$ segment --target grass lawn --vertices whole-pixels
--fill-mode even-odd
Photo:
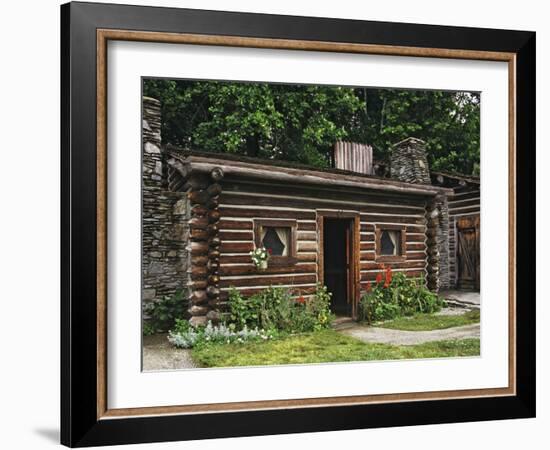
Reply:
[[[469,356],[478,356],[480,352],[480,339],[467,339],[456,341],[442,341],[432,342],[411,346],[398,346],[383,344],[365,343],[351,337],[343,335],[333,330],[325,330],[319,332],[290,336],[272,341],[250,342],[242,344],[212,344],[192,349],[192,358],[200,367],[222,367],[316,363],[423,358]]]
[[[460,326],[472,324],[480,322],[480,310],[473,310],[461,315],[447,315],[419,314],[408,317],[403,317],[390,321],[374,325],[374,326],[392,329],[410,331],[425,331],[443,329]]]

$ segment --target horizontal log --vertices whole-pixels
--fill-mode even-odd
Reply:
[[[297,252],[316,252],[318,248],[317,242],[315,241],[298,241],[297,246]]]
[[[362,222],[360,226],[360,231],[363,232],[373,232],[375,231],[375,227],[374,224],[370,223],[366,223]]]
[[[208,213],[208,219],[210,223],[215,223],[219,221],[221,217],[221,212],[220,214],[219,210],[213,210]]]
[[[360,252],[360,261],[371,261],[375,260],[375,253],[373,252]]]
[[[223,242],[220,247],[220,253],[247,253],[254,250],[254,244],[251,242],[234,242],[228,241],[230,242]]]
[[[206,279],[206,278],[208,274],[208,270],[206,266],[194,266],[189,269],[188,272],[190,275],[192,280]]]
[[[315,232],[298,232],[297,235],[297,240],[300,241],[316,241],[317,239],[317,233]]]
[[[192,316],[205,316],[209,309],[207,306],[201,305],[193,305],[188,309],[188,313]]]
[[[420,198],[398,194],[392,194],[384,192],[366,192],[361,189],[339,186],[337,190],[322,186],[313,187],[288,183],[283,184],[263,183],[254,183],[243,181],[238,181],[239,193],[258,194],[271,198],[276,196],[282,200],[288,199],[313,201],[322,203],[324,208],[336,208],[341,209],[343,205],[348,209],[348,205],[354,208],[365,207],[367,212],[372,208],[392,208],[391,212],[404,213],[422,209],[424,205],[424,200]],[[224,193],[231,193],[231,187],[224,188]],[[411,206],[406,208],[403,206]]]
[[[449,214],[451,217],[457,215],[471,214],[475,214],[480,212],[480,205],[476,205],[474,206],[449,209]]]
[[[220,290],[218,287],[211,285],[209,285],[206,290],[206,292],[207,296],[211,299],[218,298],[220,294]]]
[[[406,269],[410,268],[423,269],[427,263],[424,261],[418,261],[412,260],[414,261],[390,262],[384,263],[385,268],[389,267],[393,270],[394,269]],[[374,262],[361,262],[360,267],[361,270],[377,270],[382,271],[380,263]]]
[[[264,275],[269,274],[280,274],[289,273],[298,274],[317,273],[317,264],[313,263],[301,264],[296,264],[289,266],[281,266],[277,265],[269,266],[267,270],[260,272],[253,263],[248,264],[236,265],[229,266],[221,264],[220,273],[223,276],[247,275],[260,274]]]
[[[203,216],[207,214],[209,210],[203,205],[197,205],[199,204],[195,205],[191,208],[191,212],[193,216]]]
[[[230,256],[222,254],[220,259],[221,267],[225,264],[246,264],[251,262],[250,255],[246,254],[238,255],[230,255]],[[295,256],[298,262],[316,262],[317,258],[316,253],[299,253]]]
[[[227,231],[221,230],[218,235],[222,241],[236,241],[234,240],[243,241],[247,241],[245,240],[253,241],[253,231]]]
[[[205,280],[193,280],[187,283],[187,285],[190,290],[195,290],[206,289],[207,287],[207,281]]]
[[[409,243],[413,243],[424,242],[426,239],[426,235],[422,233],[413,233],[415,234],[410,233],[406,233],[406,242]]]
[[[209,235],[206,229],[194,228],[193,227],[190,231],[190,237],[192,240],[201,241],[205,241],[208,239]]]
[[[198,190],[196,191],[192,191],[188,193],[188,197],[190,201],[194,204],[206,204],[210,199],[210,197],[208,193],[204,190]]]
[[[414,251],[422,250],[422,251],[426,249],[426,245],[423,243],[407,243],[407,252]]]
[[[480,192],[479,188],[474,190],[457,193],[451,197],[450,196],[449,203],[450,203],[455,201],[467,199],[478,198],[480,197]]]
[[[219,199],[216,197],[212,198],[210,198],[206,203],[206,207],[211,210],[214,210],[218,208],[220,203],[219,204]]]
[[[301,295],[310,295],[316,293],[316,288],[314,285],[309,287],[290,287],[289,289],[292,295],[296,296]],[[247,297],[256,294],[260,292],[266,288],[245,288],[241,289],[237,289],[242,296]],[[229,296],[229,291],[225,290],[220,293],[220,300],[226,301]]]
[[[205,290],[194,290],[188,298],[189,302],[193,304],[203,304],[203,303],[207,302],[208,298]]]
[[[454,200],[450,200],[448,203],[448,207],[449,209],[453,209],[459,207],[474,206],[478,206],[479,208],[480,202],[480,197],[478,196],[474,198],[470,198],[462,199],[462,198]]]
[[[206,217],[200,216],[195,216],[197,217],[193,217],[188,221],[190,229],[205,229],[208,225],[208,221]]]
[[[206,255],[208,252],[208,248],[209,248],[206,242],[204,241],[199,241],[197,242],[189,242],[187,247],[192,256],[199,256]]]
[[[361,242],[360,245],[360,249],[361,251],[366,250],[374,250],[375,248],[375,243],[373,242]]]
[[[374,242],[375,240],[375,235],[374,233],[364,234],[362,233],[360,236],[360,242],[364,242],[365,243],[370,242]]]
[[[203,266],[207,265],[208,261],[208,256],[206,255],[199,255],[195,256],[192,256],[191,259],[191,264],[194,266]]]
[[[217,183],[215,183],[208,186],[208,188],[206,190],[208,194],[212,197],[214,197],[220,195],[222,191],[221,185]]]
[[[221,194],[220,198],[221,204],[240,205],[254,205],[268,207],[284,207],[306,209],[330,209],[334,208],[339,209],[356,210],[364,213],[391,214],[413,214],[417,211],[418,215],[423,215],[423,208],[412,209],[402,208],[396,205],[370,204],[365,201],[365,195],[356,195],[338,200],[308,196],[306,196],[299,192],[292,195],[275,195],[271,193],[260,194],[255,192],[230,192],[226,191]]]
[[[308,275],[271,276],[262,276],[258,275],[254,276],[239,278],[222,279],[219,283],[221,288],[234,286],[236,287],[257,286],[266,286],[264,287],[282,285],[303,284],[316,283],[317,279],[316,275]]]
[[[220,206],[220,211],[223,217],[240,218],[259,218],[282,219],[290,218],[294,219],[311,220],[316,219],[316,213],[313,211],[306,211],[287,209],[271,209],[267,208],[265,209],[257,208],[252,205],[248,208],[234,208],[230,206],[225,206]]]
[[[426,258],[426,254],[425,252],[421,252],[415,251],[417,252],[407,252],[406,255],[407,260],[417,260]]]
[[[317,223],[315,222],[302,222],[298,221],[297,224],[297,230],[300,231],[317,231]]]
[[[232,220],[224,219],[222,218],[218,223],[219,228],[225,230],[253,230],[253,224],[252,220],[246,221]]]
[[[393,216],[385,216],[365,215],[361,215],[361,221],[368,222],[377,223],[375,224],[382,223],[409,224],[414,225],[423,225],[425,222],[425,218],[420,215],[410,217],[406,217],[398,215]]]

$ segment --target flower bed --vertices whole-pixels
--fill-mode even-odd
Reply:
[[[176,325],[169,333],[168,340],[178,348],[191,348],[211,343],[237,344],[252,341],[259,341],[273,339],[282,334],[286,335],[290,334],[317,331],[329,328],[333,317],[330,312],[330,294],[325,287],[319,285],[314,295],[308,298],[302,296],[294,297],[288,289],[277,287],[270,287],[245,299],[236,289],[231,289],[228,300],[228,311],[224,316],[221,324],[214,326],[211,322],[205,327],[192,327],[187,320],[176,320]]]
[[[402,316],[410,316],[416,313],[431,313],[439,311],[444,304],[444,300],[426,288],[424,277],[416,278],[409,278],[402,272],[393,273],[390,267],[386,268],[382,265],[374,283],[368,283],[366,291],[362,294],[359,305],[359,319],[370,324],[377,321],[390,320]]]

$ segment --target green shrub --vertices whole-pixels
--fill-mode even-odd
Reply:
[[[154,327],[148,322],[143,322],[142,332],[144,336],[150,336],[156,333],[156,331]]]
[[[228,301],[229,313],[226,317],[225,323],[232,329],[241,330],[245,328],[257,328],[267,330],[279,330],[289,332],[302,332],[318,330],[329,327],[332,319],[330,311],[330,294],[324,286],[318,286],[315,295],[308,300],[301,296],[295,298],[288,289],[272,286],[245,299],[235,288],[230,291]]]
[[[408,278],[405,274],[400,272],[393,274],[389,268],[384,270],[384,274],[378,276],[376,281],[362,294],[359,305],[359,319],[370,324],[377,321],[390,320],[400,316],[408,316],[418,313],[432,313],[438,311],[444,305],[444,301],[436,294],[427,289],[423,277],[417,278]]]
[[[174,295],[164,297],[162,300],[148,304],[144,309],[144,312],[150,317],[143,323],[143,330],[151,334],[162,332],[166,332],[174,326],[176,319],[183,319],[188,317],[187,308],[188,310],[188,301],[183,291],[177,291]]]

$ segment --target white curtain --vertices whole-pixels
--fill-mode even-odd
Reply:
[[[289,247],[290,239],[290,228],[282,227],[277,227],[279,228],[275,228],[277,235],[281,241],[284,245],[282,256],[288,256]]]
[[[284,245],[284,248],[281,256],[289,256],[290,232],[290,227],[262,227],[261,232],[261,241],[262,243],[266,233],[269,228],[273,228],[279,238]]]
[[[394,246],[394,255],[399,255],[400,253],[400,233],[396,231],[388,231],[388,237],[389,235],[391,241]]]

